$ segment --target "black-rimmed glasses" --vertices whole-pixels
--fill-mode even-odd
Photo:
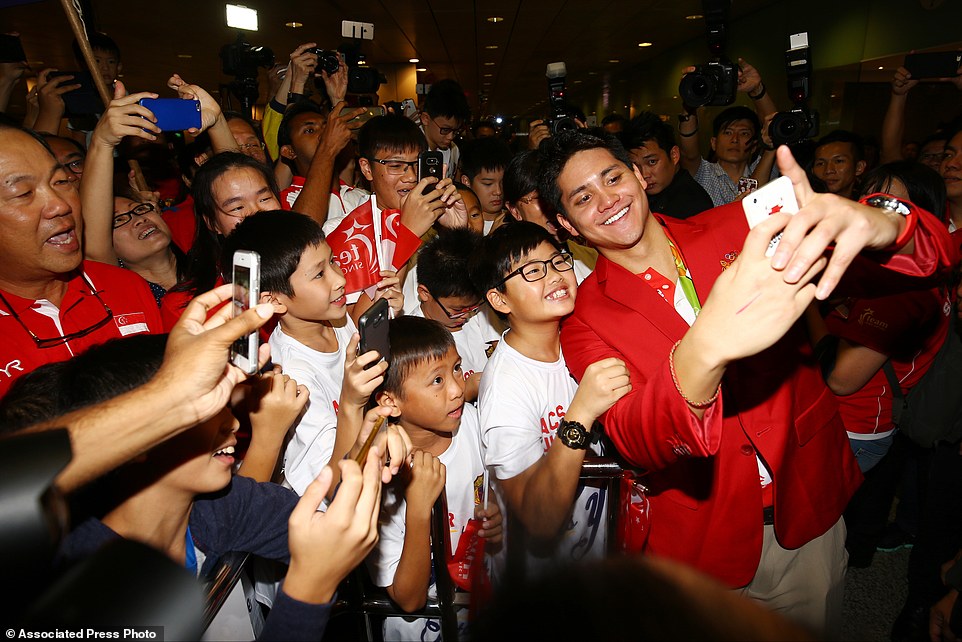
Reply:
[[[138,205],[126,212],[115,215],[113,221],[113,229],[117,229],[125,225],[132,220],[133,216],[142,216],[152,212],[156,211],[156,207],[150,202],[146,202]]]
[[[72,340],[81,338],[99,329],[108,323],[113,317],[113,313],[94,288],[84,274],[81,277],[93,296],[95,296],[104,309],[105,317],[87,328],[52,338],[40,338],[25,324],[1,292],[0,299],[11,315],[17,322],[30,336],[39,349],[47,348],[65,344]]]
[[[378,163],[385,167],[386,172],[391,175],[403,175],[410,167],[417,175],[418,160],[410,161],[406,161],[395,159],[384,159],[368,158],[369,161]]]
[[[574,266],[574,259],[572,255],[566,252],[561,252],[546,260],[537,260],[526,263],[508,274],[498,283],[494,287],[499,287],[508,281],[512,277],[520,275],[526,282],[535,282],[543,279],[547,276],[549,264],[554,270],[560,273],[572,270]]]
[[[481,302],[475,305],[460,309],[453,312],[448,310],[441,302],[438,298],[431,294],[432,298],[451,321],[469,318],[476,314],[482,306]]]

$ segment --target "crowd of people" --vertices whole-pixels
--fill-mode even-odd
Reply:
[[[907,602],[893,627],[893,640],[949,640],[962,633],[953,611],[962,583],[962,435],[948,431],[925,448],[898,432],[898,408],[954,340],[962,213],[962,120],[935,123],[925,141],[904,142],[906,103],[917,80],[899,68],[874,159],[857,133],[837,129],[817,139],[775,148],[767,130],[778,107],[751,63],[738,60],[739,103],[708,119],[703,109],[680,104],[676,127],[658,114],[608,115],[599,126],[552,133],[548,121],[532,121],[528,136],[510,136],[491,120],[475,119],[463,89],[452,79],[434,83],[415,112],[375,115],[351,104],[345,60],[333,74],[318,68],[316,42],[298,46],[274,78],[261,122],[223,108],[204,88],[172,73],[166,94],[124,87],[118,44],[102,33],[89,41],[113,99],[90,119],[67,117],[63,97],[76,88],[70,76],[39,72],[25,113],[0,115],[0,431],[13,436],[66,427],[74,455],[55,483],[70,499],[72,524],[51,564],[60,572],[119,537],[146,543],[202,579],[231,551],[247,552],[285,565],[284,579],[260,578],[268,614],[262,639],[321,639],[342,580],[358,567],[398,608],[383,624],[384,640],[433,639],[439,624],[417,614],[436,593],[436,575],[451,572],[473,604],[457,611],[462,633],[508,631],[510,616],[553,607],[557,631],[583,630],[585,620],[611,631],[644,630],[656,635],[838,637],[846,568],[871,564],[875,550],[912,544]],[[785,176],[800,207],[793,216],[776,210],[750,230],[742,200]],[[142,100],[163,95],[199,101],[200,127],[164,132]],[[259,302],[235,317],[231,267],[237,251],[256,252],[260,260]],[[382,298],[390,308],[390,356],[360,351],[360,319]],[[620,496],[581,475],[586,457],[612,457],[631,473]],[[253,331],[261,337],[257,374],[248,376],[229,360],[233,342]],[[446,505],[447,560],[432,559],[431,514]],[[440,151],[441,176],[418,176],[419,158]],[[2,63],[3,87],[18,87],[25,65]],[[655,585],[664,609],[616,610],[615,604],[651,601]],[[624,566],[605,561],[613,555],[647,556]],[[887,523],[897,491],[900,519]],[[611,513],[632,518],[612,529]],[[691,618],[674,630],[667,617]]]

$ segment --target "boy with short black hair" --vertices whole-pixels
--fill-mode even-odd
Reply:
[[[381,363],[363,369],[380,358],[372,351],[356,357],[359,338],[354,324],[347,313],[344,276],[335,262],[320,226],[306,215],[280,210],[257,213],[244,219],[226,239],[222,261],[229,261],[236,250],[251,250],[260,254],[261,274],[261,302],[272,302],[279,311],[279,320],[270,338],[272,361],[310,391],[310,400],[287,445],[284,458],[284,475],[287,483],[300,495],[328,462],[340,460],[355,443],[363,410],[372,392],[381,382],[387,364]]]
[[[441,230],[437,236],[423,246],[419,252],[417,270],[417,300],[419,304],[412,314],[437,321],[453,334],[458,351],[462,359],[462,369],[465,380],[465,399],[469,402],[476,401],[482,371],[501,336],[487,320],[483,307],[484,299],[471,282],[467,269],[469,258],[479,250],[482,236],[466,227],[452,230]]]
[[[484,234],[488,234],[496,223],[501,220],[503,213],[503,180],[505,169],[513,158],[510,149],[505,142],[497,138],[484,138],[465,144],[461,160],[461,182],[471,187],[480,200],[484,219]]]
[[[851,199],[855,199],[859,180],[866,169],[863,139],[855,133],[844,130],[836,130],[820,138],[815,147],[811,171],[814,175],[825,183],[831,193]]]
[[[454,141],[464,124],[470,120],[470,108],[463,89],[457,82],[451,79],[443,79],[433,84],[425,97],[419,118],[421,128],[425,136],[430,150],[441,152],[446,169],[445,177],[454,179],[459,163],[459,147]]]
[[[471,278],[493,308],[508,319],[510,325],[486,367],[480,385],[479,404],[486,465],[493,471],[511,514],[519,518],[527,533],[528,569],[536,571],[549,565],[605,555],[605,489],[578,482],[581,466],[588,451],[601,455],[597,418],[631,389],[627,368],[622,360],[608,357],[589,366],[579,386],[569,373],[560,346],[560,323],[574,308],[576,288],[572,258],[542,226],[522,221],[498,229],[485,239],[481,251],[470,262]]]
[[[407,612],[421,608],[430,594],[434,594],[430,539],[430,521],[433,507],[441,492],[446,492],[451,551],[458,551],[460,538],[472,520],[481,520],[477,534],[494,547],[501,542],[501,513],[495,500],[485,506],[485,478],[477,410],[464,400],[464,380],[459,356],[452,334],[435,321],[416,317],[401,317],[390,322],[392,361],[376,400],[380,405],[392,408],[391,415],[411,438],[412,464],[404,469],[408,475],[384,490],[378,544],[368,558],[368,565],[377,586],[385,586],[391,599]],[[384,640],[423,640],[432,627],[429,620],[392,617],[384,621]],[[484,566],[476,559],[472,572],[485,572]],[[433,560],[443,567],[449,560]]]

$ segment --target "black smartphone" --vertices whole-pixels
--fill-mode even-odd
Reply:
[[[199,100],[172,98],[144,98],[139,101],[140,105],[145,107],[153,113],[156,119],[156,125],[163,131],[182,131],[190,129],[201,129],[201,108]]]
[[[360,318],[358,324],[360,340],[358,353],[362,355],[369,351],[374,350],[385,360],[390,360],[390,346],[389,331],[390,309],[387,299],[378,299]],[[368,369],[380,361],[376,361],[367,366]]]
[[[23,49],[20,37],[7,34],[0,34],[0,63],[15,62],[21,62],[26,61],[26,55]]]
[[[955,76],[962,65],[962,52],[955,51],[915,53],[905,55],[904,66],[912,75],[912,79],[950,78]]]
[[[439,182],[443,177],[443,156],[441,152],[437,151],[424,151],[419,154],[418,161],[418,181],[430,176],[437,178]],[[435,187],[436,183],[425,188],[423,192],[425,194],[436,188]]]
[[[80,87],[62,95],[65,107],[65,116],[70,117],[88,116],[102,113],[104,108],[92,76],[88,71],[59,71],[48,74],[48,80],[62,76],[72,76],[70,80],[64,81],[64,84],[79,84]]]

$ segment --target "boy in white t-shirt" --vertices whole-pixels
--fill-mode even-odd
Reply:
[[[560,321],[574,309],[576,286],[572,258],[542,226],[527,222],[518,222],[497,229],[485,238],[480,252],[470,261],[471,278],[495,311],[506,316],[510,325],[483,372],[479,400],[485,462],[497,479],[509,511],[520,519],[526,533],[529,570],[550,564],[604,556],[606,500],[604,488],[579,483],[580,468],[588,450],[600,455],[596,419],[630,389],[629,373],[623,361],[611,357],[589,365],[580,386],[567,371],[560,344]]]
[[[418,283],[416,293],[419,304],[411,314],[437,321],[452,333],[462,362],[462,370],[465,380],[465,401],[476,402],[482,371],[501,336],[488,321],[483,309],[484,300],[475,288],[468,275],[467,268],[468,260],[479,248],[482,236],[466,227],[451,230],[443,229],[430,241],[420,249],[417,274]]]
[[[485,509],[484,474],[477,410],[464,399],[464,378],[461,371],[461,362],[451,333],[435,321],[416,317],[401,317],[391,321],[390,334],[392,361],[377,399],[380,405],[392,408],[392,415],[411,439],[413,460],[407,472],[384,490],[378,544],[367,560],[376,585],[386,587],[390,597],[404,611],[410,612],[422,608],[430,594],[434,594],[430,539],[430,520],[433,507],[442,490],[446,493],[451,551],[456,551],[463,531],[471,519],[481,520],[479,536],[486,539],[487,548],[498,546],[501,540],[501,513],[494,499]],[[438,623],[425,618],[385,618],[384,640],[419,640],[437,637]],[[434,561],[443,567],[448,560]]]
[[[372,392],[382,383],[387,364],[383,361],[365,370],[366,365],[376,362],[380,357],[372,351],[356,357],[359,339],[355,326],[347,313],[344,276],[334,260],[321,227],[308,216],[294,212],[277,210],[257,213],[241,222],[225,242],[225,258],[237,250],[253,250],[261,256],[260,300],[272,302],[279,311],[279,320],[270,337],[272,361],[309,390],[310,400],[303,415],[295,425],[284,453],[284,478],[291,487],[300,495],[327,464],[340,460],[355,445],[366,405]]]

